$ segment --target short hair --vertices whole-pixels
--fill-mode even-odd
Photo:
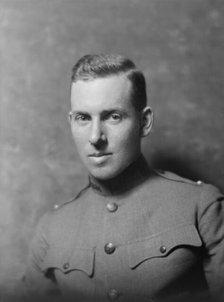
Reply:
[[[145,78],[141,70],[137,69],[135,64],[129,59],[120,55],[108,54],[88,54],[79,59],[72,69],[72,84],[80,80],[83,81],[90,81],[98,78],[102,78],[111,76],[116,75],[121,75],[123,74],[131,81],[132,85],[131,100],[133,105],[136,110],[140,111],[145,107],[147,102],[146,85]]]

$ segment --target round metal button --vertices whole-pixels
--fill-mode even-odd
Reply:
[[[167,250],[166,246],[161,246],[160,248],[160,252],[163,253],[165,253]]]
[[[63,267],[66,271],[69,267],[69,263],[65,263],[63,266]]]
[[[114,212],[118,209],[118,205],[115,203],[108,203],[107,206],[107,210],[110,212]]]
[[[108,293],[108,297],[110,301],[115,301],[119,296],[119,292],[115,289],[111,289]]]
[[[107,254],[112,254],[115,250],[116,248],[113,243],[107,243],[106,245],[105,243],[104,250]]]

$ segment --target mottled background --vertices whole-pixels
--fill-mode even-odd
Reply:
[[[29,242],[37,222],[41,215],[56,203],[62,203],[77,193],[86,181],[86,173],[77,156],[72,140],[67,119],[71,67],[78,58],[86,53],[103,52],[121,53],[133,59],[145,73],[148,84],[149,102],[155,112],[155,124],[152,134],[143,144],[144,154],[156,166],[176,172],[183,176],[210,182],[218,186],[224,191],[223,149],[224,143],[224,4],[222,0],[65,0],[0,0],[0,168],[1,176],[0,209],[0,288],[11,292],[24,270]]]

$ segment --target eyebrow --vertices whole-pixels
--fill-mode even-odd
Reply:
[[[124,110],[120,107],[115,107],[111,108],[104,110],[101,112],[100,111],[100,115],[104,115],[114,112],[119,112],[127,115],[128,113],[128,111]],[[70,114],[74,115],[77,114],[83,114],[90,115],[90,113],[86,111],[78,110],[72,110],[71,109]]]
[[[84,111],[78,110],[72,110],[68,113],[71,115],[80,114],[85,114],[89,115],[89,113]]]

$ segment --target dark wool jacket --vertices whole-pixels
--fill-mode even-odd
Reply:
[[[118,177],[110,181],[98,181],[91,176],[89,184],[75,199],[58,207],[43,217],[40,223],[32,243],[26,277],[26,283],[30,291],[28,295],[46,297],[55,301],[57,295],[64,297],[67,302],[70,296],[72,301],[170,301],[207,301],[209,295],[213,296],[212,300],[224,301],[224,197],[214,186],[188,180],[168,172],[160,173],[154,171],[148,167],[143,157],[141,157]]]

